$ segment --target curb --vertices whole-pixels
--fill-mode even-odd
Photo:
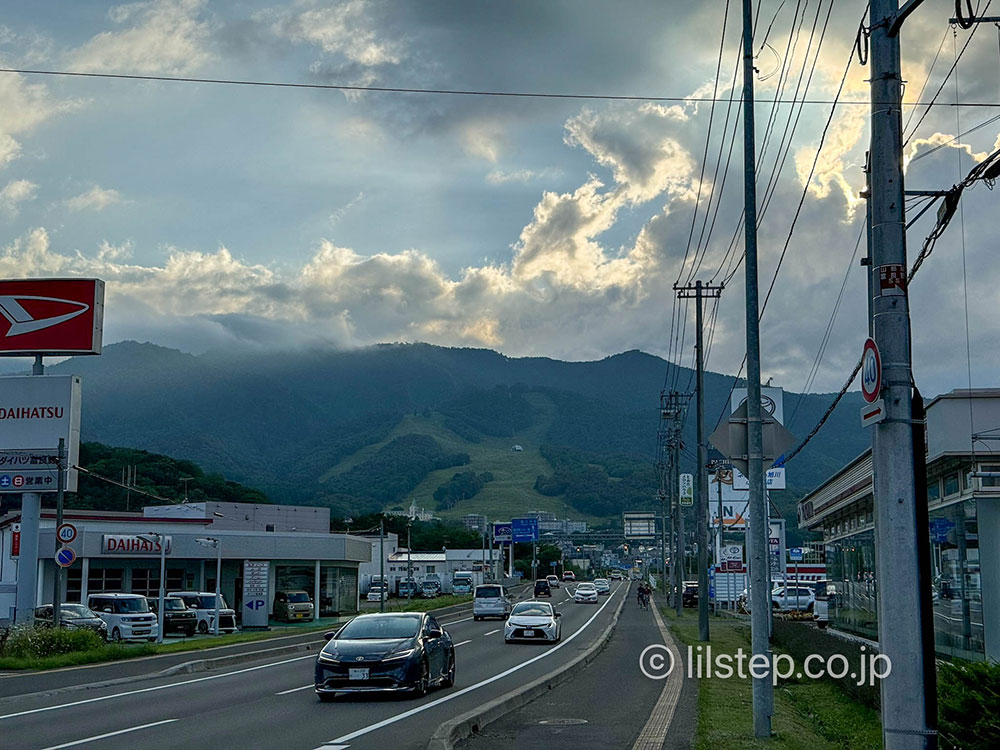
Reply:
[[[625,591],[611,621],[594,644],[570,662],[524,686],[499,697],[440,725],[427,744],[427,750],[453,750],[455,743],[476,734],[485,726],[537,698],[568,679],[588,665],[606,645],[617,624],[621,610],[628,598],[629,586]]]

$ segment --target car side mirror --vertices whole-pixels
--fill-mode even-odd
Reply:
[[[440,638],[443,634],[443,630],[437,629],[432,628],[427,631],[427,636],[430,638]]]
[[[336,635],[336,631],[334,631],[324,632],[323,637],[325,641],[330,641]]]
[[[556,618],[560,618],[562,617],[562,613],[560,612],[556,612],[555,615]]]

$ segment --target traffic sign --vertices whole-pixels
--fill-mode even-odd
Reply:
[[[801,562],[803,559],[803,549],[800,547],[796,547],[794,548],[789,548],[788,551],[789,560],[793,562]]]
[[[745,401],[730,416],[728,420],[720,424],[709,437],[711,444],[745,475],[749,475],[747,402]],[[768,469],[796,443],[796,438],[775,419],[765,413],[762,417],[762,431],[764,470]]]
[[[869,337],[864,343],[862,359],[861,376],[862,395],[868,403],[874,403],[878,398],[881,391],[881,363],[880,354],[875,341]]]
[[[62,547],[56,553],[54,558],[56,563],[61,567],[66,568],[71,566],[76,560],[76,553],[72,548]]]
[[[526,542],[533,542],[539,540],[539,527],[537,518],[520,518],[511,520],[513,541],[517,543]]]
[[[884,399],[879,399],[870,404],[866,404],[861,410],[862,427],[866,427],[884,420],[886,415]]]
[[[57,537],[60,542],[64,544],[72,543],[77,538],[77,530],[75,526],[69,523],[64,523],[57,528]]]

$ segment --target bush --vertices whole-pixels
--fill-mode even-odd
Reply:
[[[103,645],[103,641],[97,633],[89,630],[77,630],[61,628],[35,627],[18,626],[5,630],[0,636],[0,657],[37,658],[96,649]]]
[[[1000,669],[1000,664],[957,661],[953,663],[938,663],[938,680],[939,716],[942,748],[962,748],[970,750],[983,750],[1000,747]]]

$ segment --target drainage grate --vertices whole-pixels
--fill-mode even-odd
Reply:
[[[562,718],[558,719],[548,719],[537,722],[542,725],[553,726],[558,726],[579,725],[588,723],[587,720],[576,718]]]

